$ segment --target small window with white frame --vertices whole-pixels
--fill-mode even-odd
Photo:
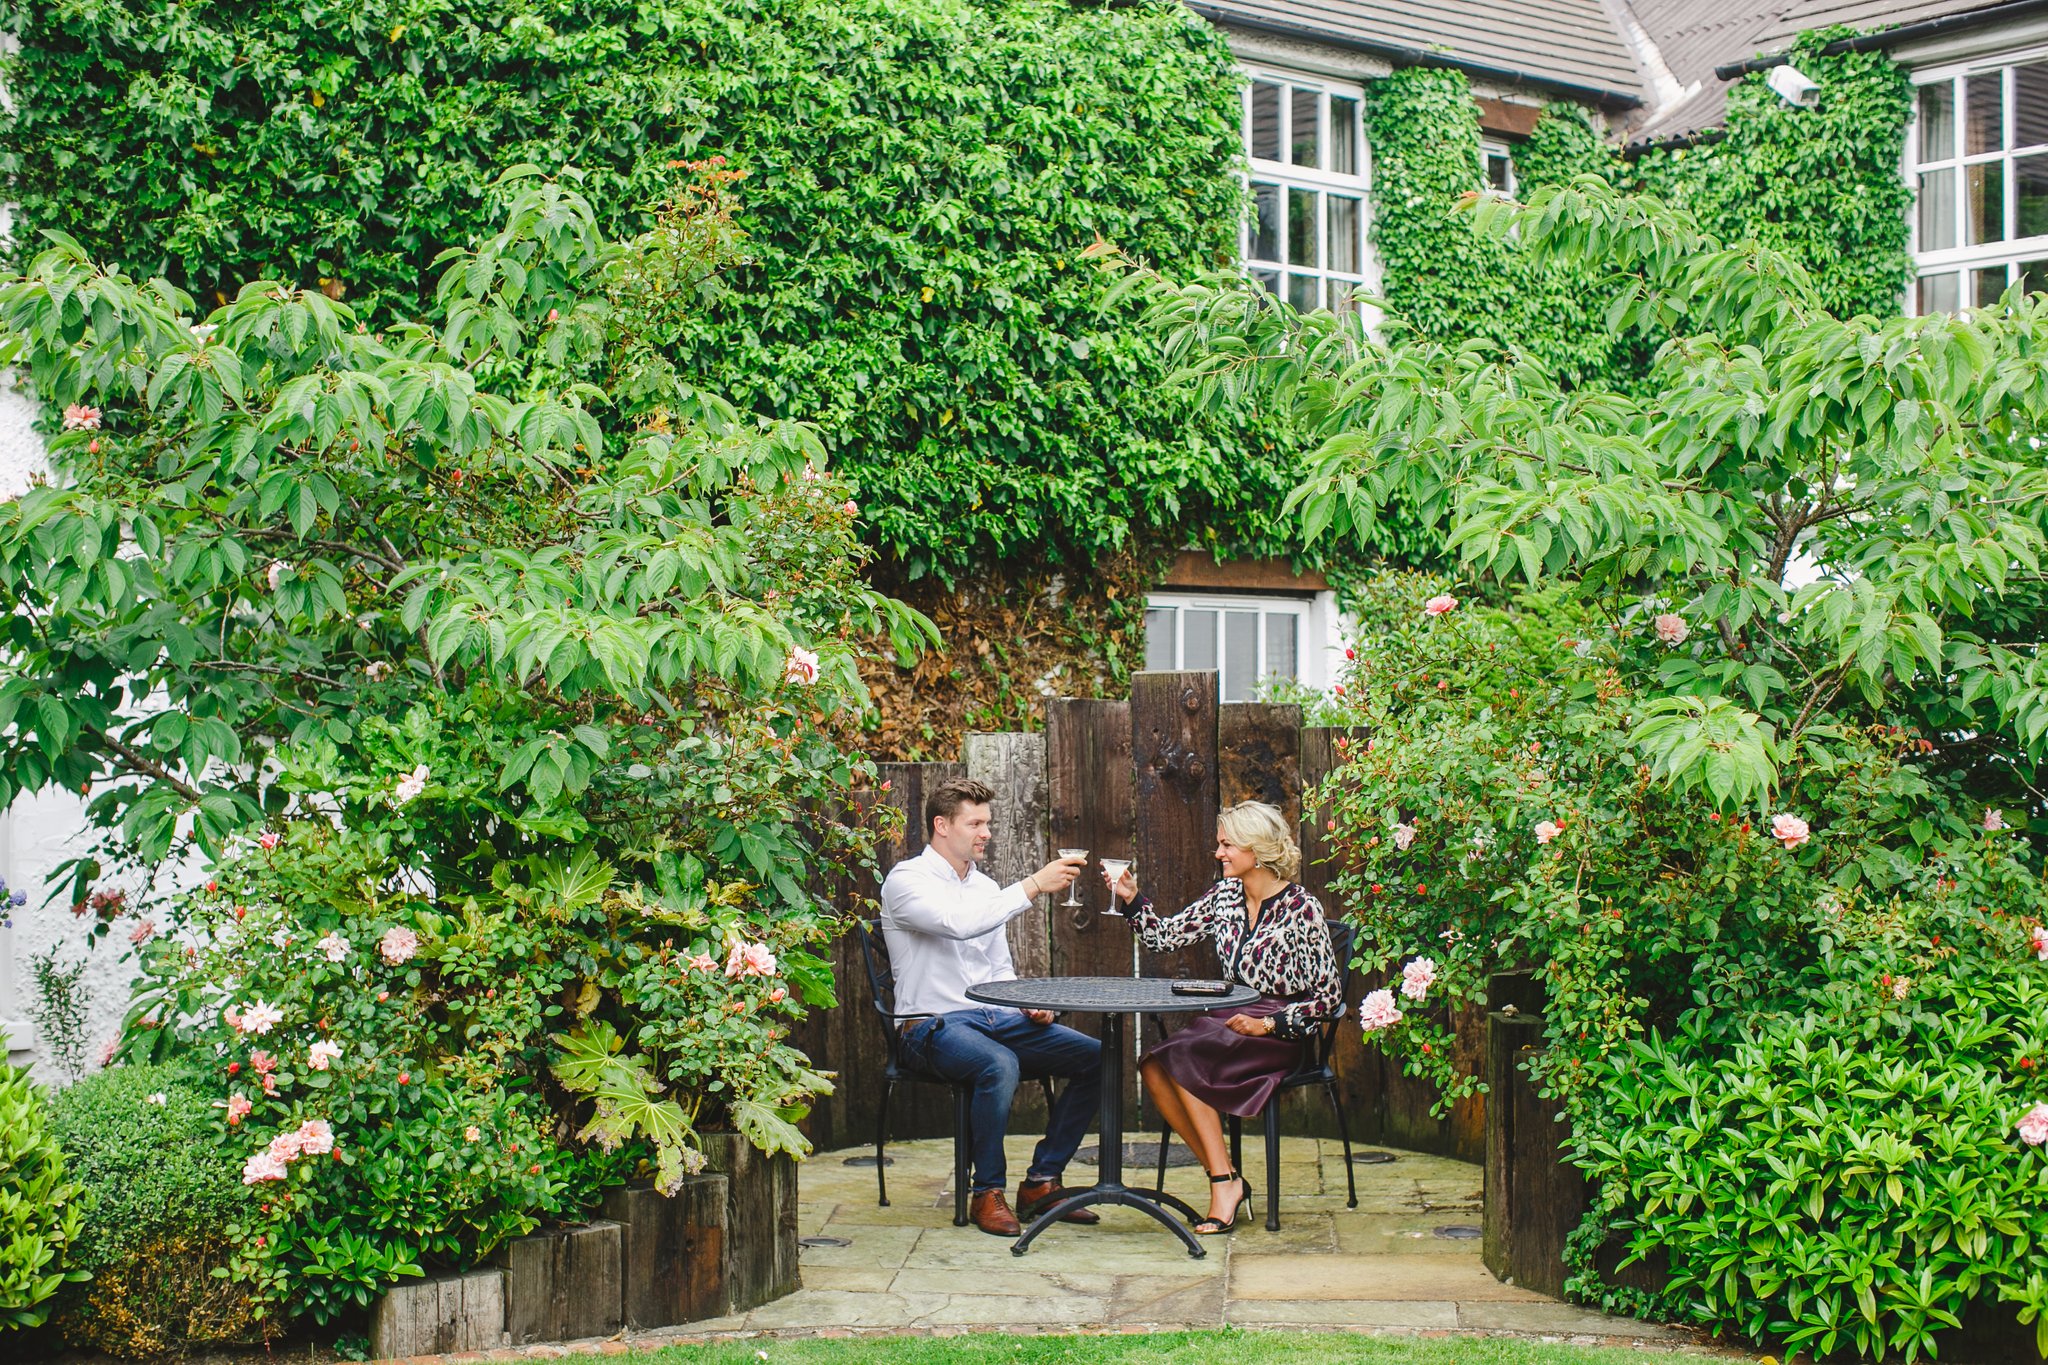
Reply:
[[[1354,295],[1367,289],[1368,169],[1360,88],[1292,74],[1250,69],[1243,95],[1243,132],[1249,165],[1252,211],[1242,233],[1242,257],[1252,278],[1297,308],[1348,310]]]
[[[2048,49],[1917,73],[1913,120],[1908,139],[1909,176],[1916,198],[1912,227],[1916,279],[1909,304],[1915,313],[1946,312],[1992,304],[2015,282],[2032,291],[2048,291]]]
[[[1511,149],[1504,143],[1489,140],[1482,143],[1481,154],[1482,184],[1484,188],[1512,198],[1517,192],[1517,180]]]
[[[1221,699],[1226,702],[1254,701],[1261,684],[1274,679],[1315,684],[1312,600],[1222,595],[1153,593],[1148,597],[1145,618],[1145,665],[1148,670],[1217,670]]]

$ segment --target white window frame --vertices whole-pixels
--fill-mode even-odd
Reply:
[[[1358,84],[1268,65],[1247,63],[1239,66],[1244,85],[1240,94],[1241,138],[1248,169],[1247,183],[1276,184],[1281,193],[1278,260],[1254,257],[1257,209],[1255,203],[1240,228],[1240,259],[1247,274],[1282,297],[1299,299],[1290,288],[1290,279],[1314,280],[1314,306],[1335,309],[1345,305],[1351,295],[1376,293],[1377,285],[1371,247],[1371,154],[1363,125],[1364,88]],[[1313,91],[1317,97],[1319,143],[1327,162],[1332,145],[1332,98],[1350,100],[1357,170],[1349,174],[1253,156],[1253,88],[1256,83],[1281,85],[1279,139],[1283,155],[1292,153],[1293,90]],[[1329,264],[1328,197],[1333,194],[1358,201],[1357,271],[1341,271]],[[1291,264],[1288,236],[1291,191],[1315,192],[1321,225],[1314,264]]]
[[[1511,145],[1503,141],[1485,138],[1481,143],[1480,158],[1480,186],[1482,190],[1498,190],[1511,198],[1518,194],[1518,174]],[[1507,174],[1505,187],[1494,187],[1488,171],[1488,161],[1497,156],[1505,163]]]
[[[1226,702],[1255,701],[1257,688],[1268,680],[1266,618],[1271,615],[1291,616],[1295,621],[1295,673],[1290,680],[1309,687],[1326,687],[1332,679],[1331,653],[1341,653],[1341,634],[1332,593],[1268,594],[1177,589],[1152,592],[1147,596],[1146,611],[1173,610],[1175,614],[1171,656],[1173,668],[1196,667],[1187,663],[1185,651],[1186,612],[1190,610],[1218,611],[1216,667],[1220,699]],[[1260,619],[1256,628],[1257,658],[1252,695],[1232,695],[1223,669],[1224,623],[1220,613],[1257,611]],[[1147,634],[1146,653],[1149,668],[1153,642]]]
[[[1966,61],[1927,67],[1913,72],[1913,99],[1907,131],[1903,173],[1914,197],[1909,222],[1914,275],[1905,305],[1909,313],[1922,313],[1922,280],[1947,275],[1955,277],[1957,306],[1963,309],[1995,301],[1986,288],[1984,298],[1976,298],[1976,271],[1998,268],[2009,286],[2023,263],[2048,262],[2048,233],[1967,245],[1967,167],[1997,164],[2001,169],[2003,197],[2000,209],[2002,224],[2018,230],[2018,195],[2014,164],[2017,158],[2048,154],[2048,143],[2016,146],[2016,68],[2048,62],[2048,45],[2035,45]],[[2005,144],[1995,152],[1965,153],[1966,111],[1963,94],[1969,77],[1995,74],[2001,76],[2001,109]],[[1922,249],[1920,186],[1922,173],[1943,170],[1952,172],[1953,219],[1950,225],[1955,247]],[[1950,87],[1954,141],[1946,156],[1923,161],[1919,115],[1923,88],[1945,84]]]

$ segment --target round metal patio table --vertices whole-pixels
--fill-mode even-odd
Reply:
[[[1123,1183],[1122,1081],[1125,1015],[1191,1012],[1248,1005],[1260,999],[1259,992],[1234,982],[1226,995],[1175,994],[1171,978],[1062,977],[1022,979],[988,983],[965,992],[970,999],[989,1005],[1103,1015],[1098,1180],[1094,1185],[1073,1190],[1040,1213],[1012,1246],[1013,1253],[1021,1256],[1040,1232],[1072,1210],[1097,1204],[1114,1204],[1140,1209],[1180,1236],[1192,1257],[1205,1257],[1206,1249],[1184,1222],[1169,1215],[1168,1207],[1193,1220],[1196,1210],[1163,1190],[1126,1187]]]

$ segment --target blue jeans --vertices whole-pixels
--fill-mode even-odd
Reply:
[[[1100,1043],[1095,1039],[1063,1025],[1034,1023],[1014,1009],[982,1007],[950,1013],[916,1025],[904,1035],[905,1059],[934,1074],[972,1087],[969,1134],[973,1193],[1002,1189],[1007,1183],[1004,1141],[1014,1093],[1023,1078],[1064,1077],[1069,1081],[1053,1102],[1044,1138],[1036,1145],[1027,1180],[1058,1179],[1073,1156],[1100,1106]]]

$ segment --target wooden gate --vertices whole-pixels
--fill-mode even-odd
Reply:
[[[1302,818],[1301,793],[1337,767],[1335,740],[1348,731],[1302,725],[1299,707],[1264,703],[1220,704],[1214,672],[1137,673],[1129,701],[1058,699],[1049,703],[1046,732],[970,735],[959,763],[883,764],[887,800],[906,813],[903,839],[882,855],[882,872],[925,846],[920,813],[929,787],[950,776],[971,775],[995,789],[994,836],[982,868],[1004,886],[1045,863],[1059,847],[1087,848],[1091,859],[1074,909],[1048,896],[1008,927],[1019,974],[1217,976],[1220,968],[1206,946],[1161,955],[1141,950],[1125,919],[1102,914],[1108,898],[1095,861],[1104,856],[1134,858],[1147,893],[1164,906],[1187,904],[1214,882],[1214,820],[1219,807],[1249,798],[1275,803],[1299,827],[1303,883],[1334,917],[1345,912],[1328,891],[1327,832]],[[839,1007],[812,1013],[791,1040],[837,1077],[837,1093],[818,1102],[804,1128],[820,1151],[873,1142],[886,1044],[872,1010],[856,939],[848,934],[834,946]],[[1338,1056],[1353,1139],[1479,1160],[1484,1152],[1483,1096],[1461,1102],[1446,1120],[1430,1117],[1431,1092],[1361,1040],[1354,1016],[1341,1027]],[[939,1086],[911,1085],[898,1089],[889,1119],[892,1139],[950,1135],[951,1103]],[[1335,1136],[1336,1126],[1321,1093],[1298,1092],[1287,1098],[1283,1132]],[[1044,1119],[1036,1088],[1021,1090],[1013,1131],[1030,1131]],[[1483,1036],[1483,1013],[1474,1008],[1458,1029],[1476,1067]],[[1126,1116],[1132,1123],[1155,1123],[1136,1093],[1134,1066]],[[1353,973],[1346,989],[1350,1005],[1372,984]],[[1095,1033],[1094,1020],[1078,1015],[1064,1022]],[[1139,1051],[1155,1036],[1148,1027],[1131,1044]]]

